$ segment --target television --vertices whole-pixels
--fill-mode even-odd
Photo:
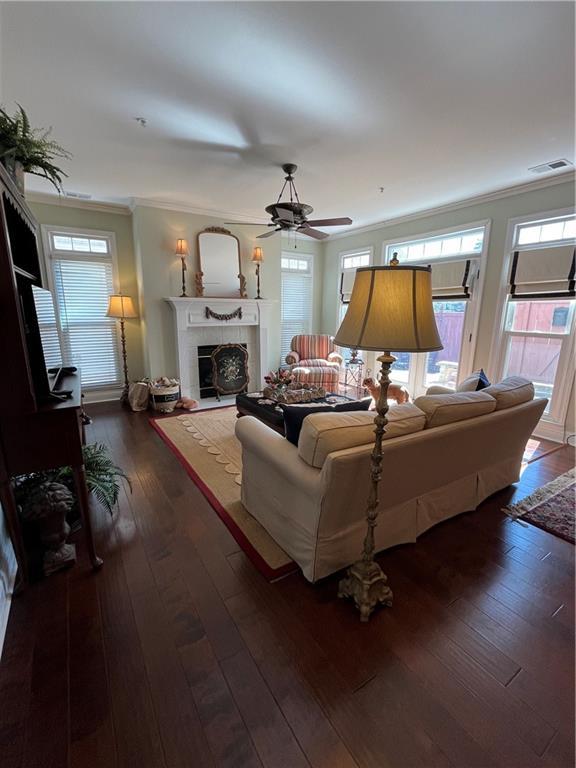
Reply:
[[[25,280],[19,283],[19,291],[23,313],[24,327],[30,367],[35,395],[40,402],[52,399],[57,393],[63,360],[54,301],[50,291]]]

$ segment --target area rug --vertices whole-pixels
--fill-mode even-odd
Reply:
[[[227,527],[241,548],[267,580],[273,580],[298,569],[296,565],[267,532],[246,510],[241,502],[241,481],[242,467],[241,446],[234,433],[237,409],[233,406],[203,410],[183,415],[151,418],[150,423],[162,439],[177,457],[189,475]]]
[[[575,544],[575,506],[576,470],[572,469],[539,489],[522,500],[503,509],[504,512],[514,519],[521,519],[570,542]]]

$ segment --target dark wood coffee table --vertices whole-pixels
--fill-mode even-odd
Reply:
[[[276,403],[259,403],[259,400],[265,400],[263,395],[254,396],[249,394],[240,394],[236,396],[236,405],[238,413],[238,417],[249,415],[254,416],[281,435],[285,436],[283,413]],[[326,402],[326,397],[313,402],[320,404]],[[354,399],[339,394],[339,397],[345,400],[352,400]],[[327,397],[333,396],[330,392]]]
[[[284,436],[284,420],[282,412],[277,406],[277,404],[259,404],[258,400],[264,399],[263,394],[258,397],[254,397],[249,394],[240,394],[236,396],[236,405],[239,417],[246,415],[251,415],[257,418],[268,426]]]

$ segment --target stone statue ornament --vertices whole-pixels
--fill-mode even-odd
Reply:
[[[44,548],[43,568],[45,576],[64,568],[73,565],[76,560],[76,554],[75,545],[65,542],[71,529],[66,521],[67,513],[72,509],[74,502],[74,497],[65,485],[57,482],[47,481],[30,490],[20,508],[21,516],[24,521],[38,525],[41,543]]]

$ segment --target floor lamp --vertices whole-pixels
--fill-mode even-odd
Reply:
[[[107,316],[113,318],[120,319],[122,356],[123,360],[124,385],[120,400],[122,404],[128,404],[129,384],[126,347],[125,324],[125,319],[131,319],[137,317],[132,298],[128,296],[119,294],[109,296],[109,300]]]
[[[374,530],[377,524],[379,498],[378,494],[382,471],[382,442],[387,422],[389,374],[391,366],[395,361],[392,351],[413,352],[428,352],[443,348],[437,329],[433,310],[430,267],[406,266],[394,266],[358,268],[347,312],[334,340],[337,346],[379,352],[387,350],[377,358],[381,366],[379,378],[380,395],[376,403],[375,439],[371,457],[371,486],[368,498],[366,514],[367,529],[361,558],[350,567],[339,585],[338,597],[352,597],[360,613],[360,620],[366,623],[378,602],[390,606],[393,594],[387,583],[387,578],[374,558],[375,547]]]

